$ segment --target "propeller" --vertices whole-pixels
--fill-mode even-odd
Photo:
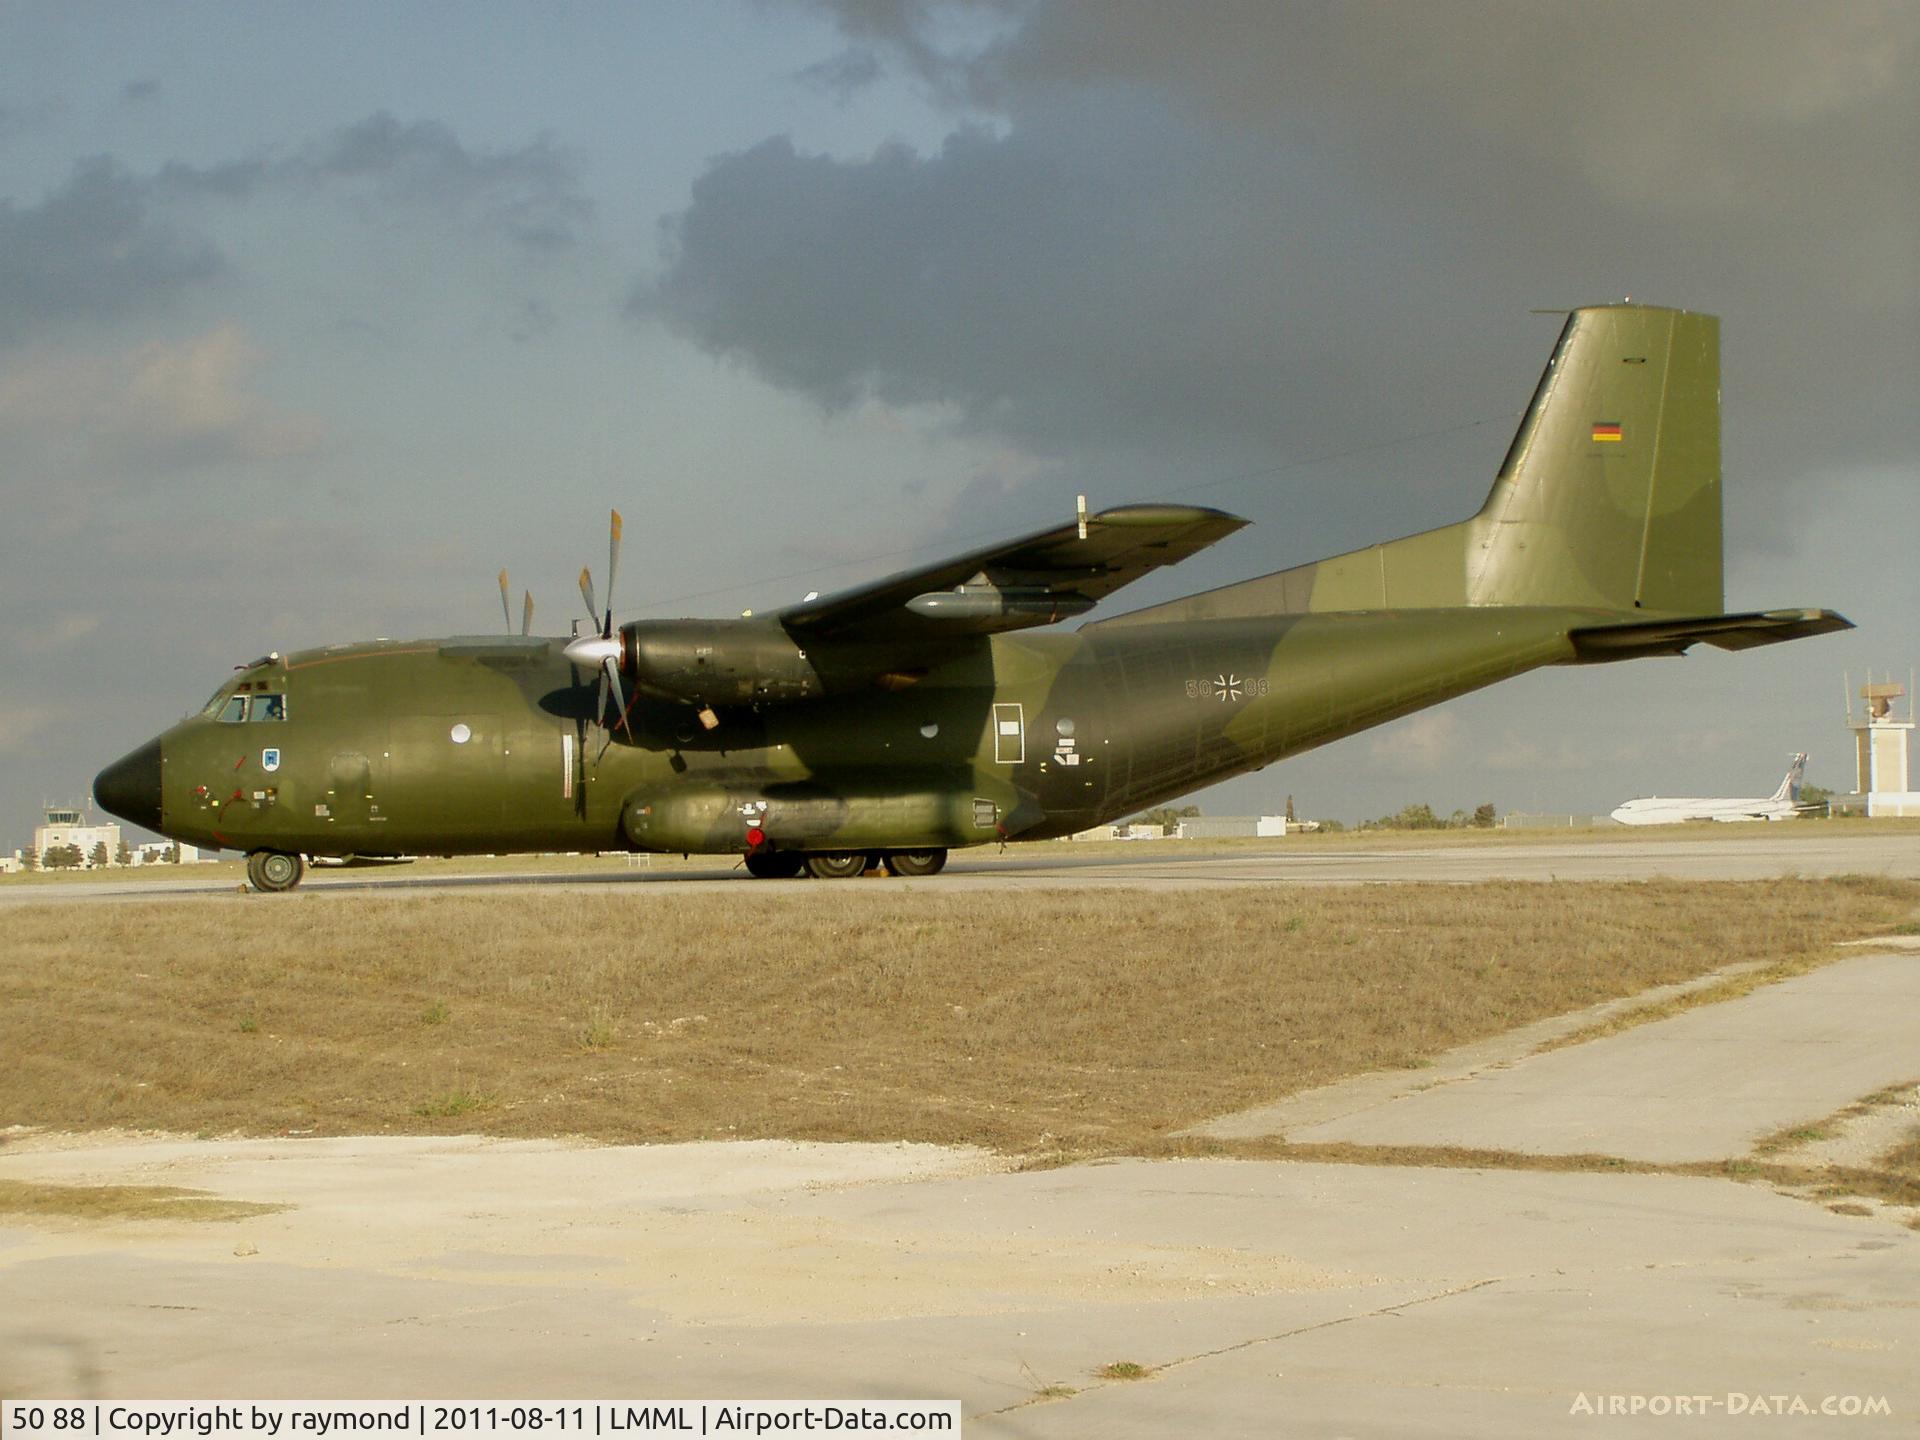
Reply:
[[[590,624],[597,624],[598,634],[577,637],[564,648],[565,657],[574,664],[595,667],[601,673],[597,689],[596,715],[605,720],[607,695],[611,692],[620,727],[632,738],[624,692],[619,673],[622,644],[613,635],[613,590],[622,537],[622,516],[616,509],[611,514],[605,614],[598,606],[589,567],[583,567],[579,581]]]
[[[508,570],[503,567],[498,576],[507,634],[513,634],[512,616],[509,595]],[[523,638],[530,636],[534,607],[534,602],[529,590],[523,593],[522,621],[519,633]]]

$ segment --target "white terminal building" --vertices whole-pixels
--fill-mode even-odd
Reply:
[[[1829,808],[1836,813],[1863,814],[1870,817],[1920,816],[1920,794],[1910,789],[1909,762],[1909,738],[1915,727],[1913,684],[1902,685],[1889,680],[1875,683],[1870,679],[1858,692],[1864,708],[1856,719],[1850,682],[1847,693],[1847,723],[1855,738],[1856,784],[1853,794],[1832,796]],[[1906,701],[1904,716],[1899,713],[1901,699]]]

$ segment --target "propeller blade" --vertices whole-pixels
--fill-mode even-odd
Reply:
[[[611,511],[609,557],[606,591],[606,616],[603,628],[603,638],[611,635],[614,584],[622,538],[623,524],[621,514],[617,509]]]
[[[523,610],[521,632],[522,637],[530,637],[534,608],[534,603],[530,590],[523,593]]]
[[[503,607],[503,613],[506,619],[507,633],[511,634],[512,628],[509,599],[508,572],[506,568],[501,568],[498,578]]]
[[[595,594],[589,568],[583,566],[579,579],[579,587],[586,606],[590,622],[597,620],[600,613],[595,601]]]
[[[608,658],[604,663],[604,673],[611,687],[620,725],[627,733],[630,740],[632,735],[628,719],[626,703],[615,660]]]

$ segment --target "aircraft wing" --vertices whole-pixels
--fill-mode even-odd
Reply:
[[[798,641],[834,638],[862,640],[957,637],[1045,624],[1084,613],[1109,593],[1158,568],[1185,559],[1248,524],[1246,519],[1206,507],[1139,503],[1089,515],[1083,539],[1077,520],[783,608],[773,616]]]
[[[1837,613],[1822,609],[1798,609],[1605,624],[1575,629],[1570,634],[1580,661],[1598,662],[1646,656],[1683,654],[1692,645],[1704,642],[1726,650],[1739,650],[1853,628],[1852,622]]]

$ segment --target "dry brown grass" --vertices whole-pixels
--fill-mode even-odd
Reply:
[[[1537,1153],[1449,1146],[1370,1145],[1347,1142],[1290,1142],[1279,1136],[1224,1140],[1202,1137],[1169,1137],[1134,1148],[1133,1153],[1150,1158],[1220,1158],[1297,1161],[1332,1164],[1538,1172],[1662,1175],[1755,1182],[1829,1201],[1859,1195],[1902,1206],[1920,1206],[1920,1133],[1912,1140],[1863,1167],[1800,1164],[1762,1157],[1688,1162],[1656,1162],[1596,1154]],[[1837,1203],[1826,1207],[1842,1214],[1871,1215],[1870,1207]]]
[[[1818,1193],[1826,1197],[1868,1196],[1888,1204],[1920,1208],[1920,1128],[1915,1128],[1902,1140],[1874,1158],[1867,1166],[1857,1168],[1825,1167],[1817,1176]],[[1920,1216],[1915,1216],[1915,1226],[1920,1229]]]
[[[1850,1124],[1886,1107],[1906,1103],[1916,1092],[1916,1082],[1911,1080],[1873,1092],[1819,1120],[1788,1126],[1762,1138],[1753,1149],[1760,1161],[1790,1170],[1797,1178],[1791,1183],[1812,1193],[1816,1198],[1837,1199],[1852,1196],[1870,1197],[1891,1205],[1920,1207],[1920,1127],[1910,1127],[1902,1139],[1861,1165],[1816,1163],[1815,1157],[1793,1154],[1804,1147],[1815,1146],[1845,1134]],[[1872,1213],[1861,1207],[1830,1205],[1838,1213]],[[1915,1216],[1915,1226],[1920,1229],[1920,1216]]]
[[[1920,1081],[1909,1080],[1898,1084],[1881,1088],[1837,1110],[1830,1115],[1811,1122],[1799,1122],[1763,1136],[1754,1146],[1754,1154],[1761,1156],[1775,1156],[1803,1146],[1830,1140],[1844,1132],[1849,1122],[1886,1107],[1905,1103],[1920,1090]]]
[[[309,897],[258,906],[222,900],[12,907],[0,949],[0,1123],[230,1132],[577,1134],[616,1142],[747,1136],[972,1143],[1028,1154],[1092,1153],[1145,1145],[1200,1120],[1363,1070],[1413,1066],[1456,1044],[1744,959],[1797,963],[1824,954],[1833,940],[1883,931],[1912,918],[1920,887],[1872,879],[1822,882],[1253,888],[1191,892],[902,893],[846,907],[830,885],[794,892]]]
[[[129,1220],[194,1221],[198,1222],[236,1220],[283,1210],[285,1206],[222,1199],[207,1192],[176,1187],[113,1185],[83,1186],[0,1180],[0,1214],[88,1221]]]
[[[1543,1041],[1535,1050],[1536,1054],[1586,1043],[1705,1006],[1728,1002],[1752,993],[1764,987],[1807,972],[1841,957],[1831,949],[1784,955],[1754,968],[1724,977],[1683,994],[1645,1004],[1635,1005],[1598,1021]]]

